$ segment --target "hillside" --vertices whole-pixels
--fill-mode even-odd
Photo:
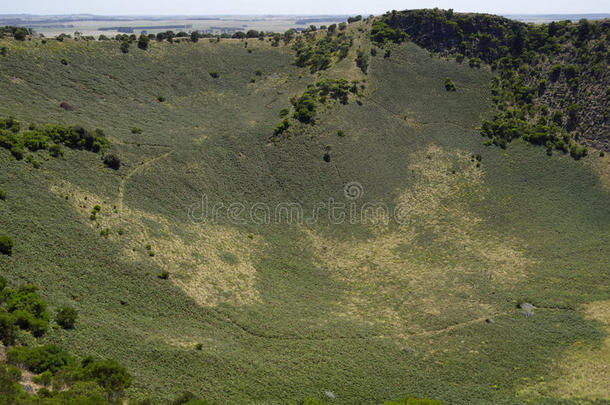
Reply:
[[[498,113],[491,85],[498,73],[485,63],[475,69],[437,48],[433,54],[414,38],[381,44],[370,41],[374,20],[355,21],[327,38],[325,30],[289,38],[150,41],[145,51],[132,42],[125,54],[117,41],[0,39],[0,95],[0,117],[12,116],[21,123],[21,133],[51,124],[101,130],[110,146],[97,151],[60,144],[64,158],[16,144],[25,156],[19,161],[7,147],[0,148],[0,187],[7,195],[0,203],[0,235],[9,235],[14,242],[11,255],[0,255],[1,274],[13,288],[25,283],[37,284],[52,313],[66,304],[79,310],[74,330],[52,326],[41,338],[24,337],[25,343],[56,343],[77,356],[91,355],[120,361],[134,378],[125,398],[167,404],[186,390],[213,403],[297,403],[309,396],[334,404],[381,403],[409,394],[454,403],[602,403],[610,398],[608,389],[610,281],[610,160],[594,148],[608,149],[607,123],[582,133],[591,149],[580,161],[564,153],[545,154],[544,149],[515,136],[508,148],[484,146],[480,125]],[[118,171],[106,166],[102,158],[111,154],[121,159]],[[346,204],[343,217],[330,216],[332,203]],[[299,203],[306,219],[286,216]],[[385,223],[385,206],[401,214]],[[351,216],[351,207],[367,216]],[[447,77],[456,91],[446,91]]]

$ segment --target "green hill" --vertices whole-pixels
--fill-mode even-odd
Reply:
[[[288,42],[232,39],[150,43],[146,51],[133,44],[124,54],[116,41],[0,40],[7,54],[0,57],[0,117],[14,116],[24,129],[56,124],[102,130],[111,146],[99,152],[63,146],[63,159],[25,148],[23,160],[0,148],[0,187],[7,195],[0,203],[0,233],[13,239],[12,255],[0,255],[1,274],[12,285],[35,283],[52,311],[69,304],[80,314],[74,330],[53,327],[36,342],[58,344],[79,356],[91,354],[120,361],[134,378],[127,398],[166,403],[186,390],[215,403],[295,403],[311,396],[337,404],[380,403],[410,394],[455,403],[570,403],[610,399],[603,367],[609,357],[610,180],[608,157],[595,152],[580,161],[560,153],[547,156],[543,149],[516,138],[507,149],[484,146],[478,127],[496,113],[490,84],[497,73],[484,64],[478,69],[429,52],[410,41],[380,46],[370,42],[371,21],[358,21],[324,43],[325,31],[295,49],[295,38]],[[306,86],[338,79],[357,81],[344,102]],[[293,113],[313,107],[315,124],[300,122]],[[101,157],[113,154],[121,159],[118,171],[105,166]],[[343,219],[328,216],[332,203],[345,204]],[[274,127],[285,118],[291,127],[276,137]],[[307,54],[301,67],[294,65],[296,52]],[[457,91],[446,91],[446,77]],[[339,48],[349,40],[347,55]]]

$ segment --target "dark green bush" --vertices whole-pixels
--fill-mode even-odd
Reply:
[[[169,272],[167,271],[162,271],[158,273],[157,276],[160,279],[167,280],[169,277]]]
[[[23,28],[18,28],[14,33],[14,39],[20,41],[24,41],[26,37],[28,34],[27,30]]]
[[[126,53],[125,54],[129,52],[130,43],[127,41],[121,41],[120,49],[122,53]]]
[[[445,87],[446,91],[456,91],[456,87],[453,81],[448,77],[446,77],[445,80]]]
[[[212,70],[214,71],[210,71],[209,74],[212,78],[218,78],[219,76],[219,72],[216,70]]]
[[[0,200],[4,201],[5,200],[6,200],[7,195],[5,191],[2,189],[0,189]]]
[[[34,347],[16,347],[7,351],[7,360],[10,364],[23,367],[37,374],[47,371],[54,373],[58,371],[69,364],[72,360],[68,353],[55,344],[50,344]]]
[[[6,346],[12,345],[15,343],[16,331],[15,324],[12,316],[5,312],[0,311],[0,341]]]
[[[118,170],[120,168],[121,162],[119,157],[114,154],[108,154],[103,157],[103,161],[106,166],[114,170]]]
[[[361,70],[364,74],[367,74],[369,63],[369,55],[368,55],[362,50],[360,49],[357,51],[356,64]]]
[[[138,48],[143,50],[147,50],[149,45],[149,39],[147,35],[140,35],[137,44]]]
[[[55,320],[63,329],[73,329],[78,315],[76,309],[66,306],[59,309],[56,315]]]
[[[143,132],[141,128],[136,127],[132,127],[131,129],[131,133],[134,134],[141,134]]]
[[[8,236],[4,235],[0,235],[0,252],[1,254],[10,255],[12,254],[13,242],[12,238]]]

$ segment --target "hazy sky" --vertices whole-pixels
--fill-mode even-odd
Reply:
[[[421,0],[417,1],[381,0],[240,0],[211,1],[203,0],[57,0],[0,0],[0,14],[18,13],[41,14],[64,14],[87,13],[112,15],[127,14],[200,14],[365,14],[379,14],[392,9],[400,10],[414,8],[452,8],[456,11],[467,11],[488,12],[500,14],[517,14],[536,13],[547,14],[570,13],[610,13],[610,0],[541,0],[482,1],[472,0],[438,1]]]

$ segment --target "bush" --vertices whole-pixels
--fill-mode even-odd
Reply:
[[[104,164],[108,167],[112,169],[117,170],[120,168],[121,162],[119,157],[114,154],[109,154],[105,156],[104,155],[103,160]]]
[[[125,54],[129,52],[130,43],[127,41],[121,41],[121,43],[120,48],[121,52]]]
[[[59,145],[55,144],[54,144],[49,147],[49,154],[53,157],[59,158],[64,156],[64,152],[62,148]]]
[[[132,127],[131,129],[131,133],[134,134],[141,134],[143,132],[141,128],[136,127]]]
[[[28,33],[26,30],[27,29],[19,28],[14,32],[14,39],[19,41],[23,41],[25,40]]]
[[[167,271],[162,271],[158,273],[157,276],[160,279],[167,280],[169,277],[169,272]]]
[[[580,145],[574,144],[570,149],[570,154],[575,160],[579,160],[583,157],[587,156],[588,152],[588,148]]]
[[[6,346],[12,345],[15,343],[16,331],[15,324],[11,315],[5,312],[0,312],[0,341]]]
[[[355,59],[357,65],[361,70],[364,74],[367,74],[369,63],[369,55],[365,54],[365,52],[364,51],[359,49],[357,52],[357,56],[356,61]]]
[[[448,77],[446,77],[445,82],[445,87],[446,91],[456,91],[456,87],[453,81]]]
[[[122,395],[123,391],[131,385],[132,379],[126,369],[113,360],[101,360],[99,361],[89,361],[85,367],[84,365],[83,376],[86,380],[88,380],[97,382],[107,393],[109,401],[114,403]]]
[[[140,35],[137,45],[139,49],[146,50],[148,49],[149,41],[149,39],[147,35]]]
[[[54,373],[58,371],[69,364],[72,360],[68,353],[55,344],[47,344],[42,346],[32,347],[16,347],[7,351],[7,360],[11,365],[22,366],[31,371],[38,374],[48,371]]]
[[[0,235],[0,253],[7,255],[12,255],[13,241],[9,236],[4,235]]]
[[[337,134],[340,137],[344,137],[345,135],[345,131],[343,130],[339,130],[338,129]]]
[[[6,192],[2,189],[0,189],[0,200],[4,201],[5,199],[6,201],[6,196],[7,196]]]
[[[215,70],[214,71],[210,71],[209,74],[212,78],[218,78],[219,76],[219,72]]]
[[[63,329],[73,329],[77,318],[77,311],[71,307],[65,306],[60,309],[57,313],[55,320]]]

